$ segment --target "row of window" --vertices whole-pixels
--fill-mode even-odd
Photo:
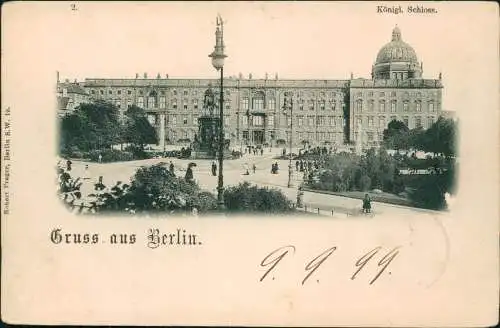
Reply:
[[[124,94],[131,95],[133,94],[133,90],[127,89],[129,90],[114,90],[110,89],[106,90],[101,89],[99,90],[91,89],[90,92],[93,95],[98,94],[103,95],[107,94],[108,95],[120,95]],[[191,95],[194,96],[198,96],[200,91],[196,89],[192,89],[194,90],[191,90]],[[141,95],[145,95],[145,91],[141,89],[137,91],[137,94]],[[183,96],[189,96],[189,93],[190,94],[188,90],[184,90],[182,93]],[[173,88],[172,93],[175,96],[179,95],[178,91],[174,89]],[[166,95],[166,94],[165,90],[160,90],[159,93],[161,95]],[[151,96],[156,95],[156,91],[152,91],[148,94]],[[225,93],[226,96],[230,96],[230,90],[226,90]]]
[[[293,94],[293,92],[289,92],[289,96],[294,96],[298,98],[304,98],[304,96],[315,97],[317,96],[324,99],[327,95],[333,98],[344,95],[340,92],[328,92],[330,93],[322,92],[310,92],[298,91]],[[91,89],[90,92],[93,96],[98,93],[101,95],[107,94],[108,95],[120,95],[125,94],[132,95],[133,91],[129,89],[127,90],[114,90],[110,89],[106,90],[101,89],[99,90]],[[198,96],[200,90],[196,89],[192,89],[190,93],[188,90],[183,90],[182,95],[184,96],[188,96],[191,94],[193,96]],[[422,93],[418,91],[416,92],[404,92],[403,96],[407,97],[414,96],[421,97]],[[177,90],[171,90],[173,96],[181,95]],[[396,91],[387,92],[391,97],[396,97]],[[379,97],[385,97],[386,92],[382,91],[378,92]],[[374,96],[374,91],[369,91],[365,94],[370,97]],[[140,95],[145,95],[145,91],[140,89],[136,92]],[[357,97],[361,97],[363,94],[363,92],[359,91],[355,93]],[[227,96],[231,96],[231,91],[226,89],[225,94]],[[160,90],[159,93],[161,96],[166,94],[165,90]],[[433,96],[437,96],[437,92],[433,92],[431,93],[425,93]],[[156,95],[156,91],[151,91],[149,95]]]
[[[157,108],[156,97],[149,97],[146,99],[143,97],[137,97],[137,106],[144,108]],[[365,109],[364,101],[358,100],[355,104],[355,112],[358,113],[366,111],[371,112],[375,111],[375,101],[369,101]],[[410,108],[410,102],[403,102],[403,112],[409,112],[410,110],[418,112],[422,112],[422,103],[419,101],[415,101]],[[263,99],[253,99],[254,109],[261,110],[264,108]],[[378,112],[386,112],[386,101],[382,101],[378,103]],[[166,97],[159,97],[159,108],[166,108]],[[435,112],[435,105],[433,101],[427,103],[427,108],[429,112]],[[397,103],[393,100],[390,104],[390,112],[395,113],[397,110]],[[248,98],[244,98],[242,102],[242,110],[248,110]],[[269,110],[275,110],[275,102],[273,98],[268,101]],[[122,104],[125,105],[120,99],[115,99],[113,102],[117,107],[122,108]],[[198,99],[193,99],[193,109],[197,110],[199,107]],[[172,109],[178,109],[177,100],[172,101]],[[189,104],[185,99],[182,109],[188,110]],[[325,110],[325,103],[320,101],[319,106],[320,110]],[[339,104],[335,103],[331,105],[332,111],[341,106]],[[231,104],[228,100],[225,105],[226,110],[231,110]],[[308,110],[314,110],[314,103],[310,102],[308,105]],[[131,99],[126,99],[126,106],[131,106],[133,103]],[[299,103],[299,110],[304,111],[304,103]]]
[[[89,92],[93,95],[99,94],[102,95],[120,95],[124,94],[131,95],[134,93],[132,89],[124,90],[103,89],[97,90],[92,88]],[[302,99],[305,95],[313,98],[317,96],[324,99],[327,95],[327,93],[323,92],[315,93],[317,92],[312,92],[296,91],[295,96]],[[193,96],[198,96],[201,90],[195,89],[191,90],[191,92],[185,90],[181,93],[174,89],[171,92],[173,96],[181,95],[186,96],[192,95]],[[328,94],[330,97],[335,98],[344,94],[340,92],[330,92]],[[138,95],[145,95],[148,93],[141,89],[140,88],[137,92]],[[231,96],[231,91],[226,89],[225,96]],[[165,90],[160,90],[159,93],[161,95],[166,95]],[[156,91],[151,91],[148,95],[156,95]],[[248,92],[244,91],[242,95],[248,95]],[[289,96],[293,96],[293,92],[292,94]]]
[[[189,116],[187,115],[169,115],[167,116],[166,117],[166,121],[167,125],[171,125],[174,126],[179,124],[180,125],[192,125],[197,126],[198,124],[198,117],[197,115],[193,115],[191,121]],[[229,127],[230,123],[230,117],[225,115],[224,120],[224,125]],[[156,122],[155,118],[152,115],[147,118],[149,119],[151,124],[155,124]]]
[[[422,117],[414,117],[414,126],[409,126],[409,116],[405,116],[401,119],[407,127],[412,128],[429,128],[435,121],[435,117],[427,117],[427,124],[423,121]],[[376,117],[371,116],[363,118],[361,117],[356,117],[356,129],[360,126],[367,126],[370,128],[376,127],[375,125],[376,121]],[[385,129],[387,124],[391,121],[397,119],[397,116],[391,116],[388,121],[385,117],[378,117],[378,125],[377,127],[381,129]],[[425,125],[424,127],[423,122]]]
[[[407,91],[403,93],[403,97],[408,97],[412,96],[421,97],[422,93],[418,91],[416,92],[409,92]],[[392,97],[396,97],[397,94],[396,91],[387,92],[388,96],[389,94]],[[365,93],[367,96],[371,97],[375,96],[373,91],[369,91]],[[437,96],[437,92],[426,92],[428,93],[424,93],[424,95],[426,94],[432,96]],[[379,97],[385,97],[386,95],[385,91],[380,91],[382,92],[378,92]],[[362,97],[363,93],[359,91],[355,93],[356,97]]]
[[[355,104],[355,112],[361,112],[365,111],[364,102],[361,100],[357,100]],[[411,109],[413,109],[417,112],[422,112],[422,101],[415,101]],[[367,110],[371,112],[375,111],[375,101],[371,100],[367,102]],[[378,107],[378,112],[386,112],[386,101],[380,101]],[[394,113],[397,111],[397,105],[396,101],[390,101],[390,111]],[[434,102],[430,100],[427,104],[428,112],[434,112],[435,110]],[[410,102],[403,102],[403,111],[407,113],[410,109]]]
[[[336,141],[341,142],[345,138],[344,137],[342,132],[297,132],[297,134],[296,135],[299,141],[306,140],[311,141],[315,140],[322,141]],[[287,135],[288,137],[288,132]]]
[[[380,133],[369,132],[367,132],[362,135],[364,135],[366,134],[368,141],[374,141],[376,136],[377,137],[379,141],[383,140],[383,133],[379,132]],[[357,140],[358,140],[359,136],[359,134],[360,133],[356,132],[354,134],[354,139]]]

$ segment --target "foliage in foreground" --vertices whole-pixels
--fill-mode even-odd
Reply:
[[[129,185],[118,181],[113,187],[107,187],[101,182],[95,183],[94,188],[95,192],[87,197],[87,205],[92,213],[116,213],[123,212],[127,213],[168,214],[176,214],[190,212],[194,207],[201,214],[217,210],[217,199],[211,192],[201,190],[196,183],[187,181],[174,175],[164,166],[160,164],[154,166],[138,168]],[[228,187],[224,192],[226,211],[231,212],[287,213],[294,210],[293,205],[282,192],[276,189],[261,188],[246,182],[235,186]],[[68,172],[60,169],[59,180],[60,184],[59,193],[69,206],[75,208],[74,202],[83,198],[80,191],[81,182],[79,178],[73,180]]]
[[[276,214],[290,212],[294,210],[292,203],[286,197],[282,192],[276,189],[272,189],[265,187],[259,187],[250,185],[247,181],[238,185],[239,186],[232,186],[227,188],[224,193],[224,198],[226,209],[231,212],[263,212]]]
[[[137,170],[132,180],[130,185],[119,182],[110,189],[101,184],[95,184],[96,193],[92,195],[96,199],[90,203],[97,212],[116,212],[125,211],[131,213],[161,213],[159,212],[176,213],[187,212],[195,208],[202,213],[216,209],[217,202],[215,197],[210,193],[200,190],[199,186],[193,182],[188,182],[181,178],[177,177],[165,167],[161,165],[156,165],[149,167],[143,167]]]

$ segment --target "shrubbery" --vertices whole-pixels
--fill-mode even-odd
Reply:
[[[165,167],[161,165],[155,165],[150,167],[143,167],[137,170],[132,180],[130,185],[119,183],[108,189],[101,185],[96,185],[95,199],[92,203],[93,207],[97,212],[110,211],[123,211],[131,213],[136,213],[140,212],[149,213],[178,213],[191,211],[195,206],[200,213],[208,212],[216,209],[217,205],[215,196],[208,192],[201,191],[198,185],[192,182],[187,182],[183,179],[177,177],[173,174]]]
[[[135,145],[130,145],[124,149],[126,150],[126,151],[131,153],[134,160],[135,159],[139,160],[142,159],[146,159],[151,158],[152,155],[146,152],[142,147]]]
[[[224,193],[224,200],[227,210],[231,212],[254,212],[277,213],[283,213],[293,211],[293,205],[282,192],[276,189],[263,188],[255,186],[251,186],[248,182],[238,184],[238,186],[232,186],[227,188]]]
[[[366,155],[360,156],[344,152],[328,156],[322,169],[318,170],[316,174],[316,179],[310,179],[307,181],[308,187],[313,189],[334,191],[334,192],[357,191],[365,191],[376,188],[391,193],[400,193],[404,188],[397,166],[397,161],[388,155],[383,149],[377,154],[373,149],[368,151]]]

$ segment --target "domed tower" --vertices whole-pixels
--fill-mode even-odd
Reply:
[[[392,40],[381,48],[377,56],[376,61],[372,69],[372,75],[374,79],[397,79],[420,78],[422,77],[422,65],[418,63],[416,52],[410,45],[402,41],[401,32],[397,25],[392,32]]]

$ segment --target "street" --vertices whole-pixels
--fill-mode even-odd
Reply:
[[[88,165],[88,173],[89,179],[84,180],[81,189],[84,196],[93,192],[93,186],[102,175],[104,184],[109,187],[120,181],[124,183],[129,183],[136,170],[142,166],[148,166],[160,163],[165,163],[167,167],[171,161],[174,165],[176,175],[183,178],[188,164],[193,161],[197,166],[193,168],[194,178],[201,188],[216,194],[218,177],[211,174],[211,160],[200,160],[169,158],[156,158],[144,160],[108,163],[100,163],[77,161],[73,161],[71,174],[74,178],[85,176],[85,165]],[[297,188],[302,181],[303,173],[295,171],[295,162],[293,161],[293,172],[292,187],[287,189],[288,175],[288,160],[278,160],[272,159],[280,154],[282,148],[266,148],[263,155],[244,154],[242,158],[224,161],[224,186],[235,185],[245,181],[263,187],[265,186],[281,190],[294,204],[297,196]],[[337,217],[360,216],[361,200],[341,196],[305,191],[303,196],[304,210],[311,212],[318,213],[323,216]],[[432,213],[432,211],[383,203],[372,202],[373,213],[365,217],[374,217],[381,214],[404,215],[415,213]],[[279,165],[279,174],[271,174],[271,166],[276,161]],[[245,167],[249,168],[249,175],[245,175]],[[256,165],[256,170],[253,174],[252,165]]]

